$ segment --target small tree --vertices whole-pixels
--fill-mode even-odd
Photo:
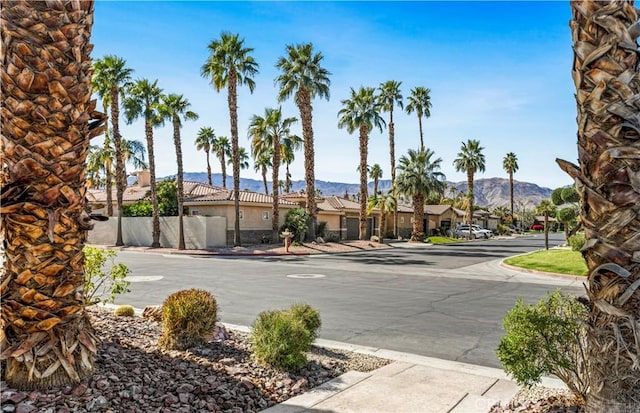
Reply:
[[[557,211],[556,218],[557,221],[563,223],[566,241],[582,227],[578,219],[578,205],[580,198],[574,186],[570,186],[568,187],[564,187],[553,189],[551,196],[552,203],[556,206],[560,206],[568,204],[571,205],[562,208]],[[570,231],[570,226],[572,227]]]
[[[130,269],[124,264],[114,262],[118,252],[114,250],[105,250],[88,246],[84,246],[83,251],[85,258],[84,285],[84,301],[85,305],[90,305],[98,303],[114,303],[116,295],[129,292],[130,282],[126,280],[126,276],[130,273]]]
[[[294,234],[293,239],[303,241],[306,233],[308,229],[308,224],[310,217],[308,213],[305,209],[301,208],[291,208],[287,213],[285,217],[285,222],[282,229],[288,229]]]

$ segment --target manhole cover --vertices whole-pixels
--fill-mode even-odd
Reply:
[[[164,276],[128,276],[124,279],[126,280],[133,283],[140,282],[147,282],[158,281],[164,278],[162,277]]]
[[[322,278],[326,276],[322,274],[306,274],[302,273],[304,274],[290,274],[285,277],[291,278],[302,279],[311,279]]]

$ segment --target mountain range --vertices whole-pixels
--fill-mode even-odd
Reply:
[[[504,178],[483,178],[474,181],[475,205],[491,209],[500,206],[509,206],[509,180]],[[532,183],[514,180],[514,199],[516,203],[515,208],[521,207],[532,208],[543,200],[550,199],[552,189],[541,187]],[[359,184],[316,180],[316,189],[321,191],[322,195],[353,195],[359,193]],[[240,178],[240,189],[258,192],[264,192],[264,183],[260,180],[245,178]],[[466,180],[461,182],[447,182],[447,191],[446,196],[451,197],[453,187],[456,193],[468,191]],[[187,172],[184,175],[184,180],[207,183],[208,181],[206,172]],[[292,181],[292,191],[297,191],[307,187],[304,180]],[[391,188],[391,180],[379,180],[379,190],[385,192]],[[213,185],[222,187],[222,175],[215,172],[212,176]],[[227,176],[227,188],[231,188],[233,185],[231,176]],[[373,192],[373,182],[368,183],[369,192]],[[174,175],[160,179],[176,179]],[[267,185],[271,186],[270,180]]]

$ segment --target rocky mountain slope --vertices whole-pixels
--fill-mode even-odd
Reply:
[[[476,204],[483,207],[493,208],[501,205],[508,206],[509,202],[509,180],[504,178],[475,179],[474,186]],[[542,187],[528,182],[514,181],[514,199],[518,208],[517,202],[523,202],[527,208],[531,208],[544,199],[550,199],[552,189]],[[359,184],[316,180],[316,189],[320,190],[323,195],[341,195],[347,194],[351,195],[359,193]],[[261,180],[241,178],[240,183],[240,188],[257,192],[264,192],[264,186]],[[205,172],[185,172],[185,180],[201,182],[208,182]],[[467,192],[467,182],[447,182],[447,188],[455,188],[457,192]],[[379,191],[389,191],[391,184],[390,180],[380,180],[379,185]],[[217,186],[222,186],[222,175],[215,172],[212,176],[213,184]],[[306,187],[304,180],[293,181],[293,192]],[[232,187],[232,178],[227,176],[227,188]],[[451,189],[447,189],[446,197],[451,197]],[[369,182],[369,191],[373,191],[373,183]],[[169,180],[176,176],[169,176]]]

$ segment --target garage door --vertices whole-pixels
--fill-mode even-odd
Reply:
[[[357,218],[347,218],[346,221],[346,227],[347,231],[346,238],[348,240],[357,240],[359,236],[359,219]]]

